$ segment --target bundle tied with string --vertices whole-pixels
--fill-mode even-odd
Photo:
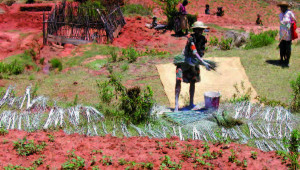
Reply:
[[[180,54],[176,56],[175,55],[173,62],[176,66],[179,65],[184,64],[185,62],[185,58],[184,54]],[[217,67],[217,63],[213,61],[205,59],[203,59],[203,61],[209,64],[211,69],[215,71]],[[198,64],[204,66],[205,66],[203,62],[199,61],[197,58],[193,58],[194,62],[193,60],[193,63]]]

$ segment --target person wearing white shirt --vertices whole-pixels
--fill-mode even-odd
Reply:
[[[294,15],[292,11],[288,10],[289,5],[286,1],[282,1],[276,6],[279,6],[281,10],[281,12],[279,16],[280,22],[280,29],[279,33],[280,37],[280,42],[279,46],[280,50],[280,63],[284,66],[290,67],[289,66],[289,61],[291,54],[291,45],[292,41],[291,28],[291,24],[292,20],[296,21],[295,15]]]

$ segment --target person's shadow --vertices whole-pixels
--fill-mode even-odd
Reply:
[[[285,65],[284,65],[279,61],[281,60],[266,60],[266,63],[271,64],[276,66],[285,67]]]

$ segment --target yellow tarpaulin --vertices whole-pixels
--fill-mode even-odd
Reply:
[[[201,82],[196,83],[196,88],[195,92],[194,103],[204,102],[204,92],[211,91],[219,91],[221,94],[221,100],[231,98],[236,91],[233,84],[238,84],[240,88],[240,85],[243,80],[246,90],[250,87],[252,91],[251,98],[252,96],[252,101],[257,94],[255,90],[250,83],[243,67],[240,61],[240,57],[227,57],[229,58],[221,57],[213,57],[211,58],[206,58],[206,59],[217,62],[218,66],[216,71],[207,71],[204,66],[200,68]],[[176,66],[172,63],[167,64],[162,64],[156,65],[158,71],[160,76],[161,81],[164,87],[165,92],[168,98],[170,103],[170,107],[175,107],[175,96]],[[182,82],[179,104],[180,108],[189,102],[189,84]]]

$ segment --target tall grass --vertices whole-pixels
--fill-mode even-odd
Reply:
[[[126,4],[126,5],[122,7],[122,12],[123,10],[124,15],[139,15],[143,16],[152,15],[152,8],[141,6],[143,5],[137,4]]]

